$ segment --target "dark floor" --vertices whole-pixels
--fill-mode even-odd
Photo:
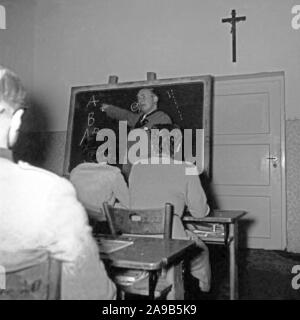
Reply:
[[[292,278],[296,275],[291,273],[293,265],[300,265],[300,254],[293,254],[280,251],[275,251],[256,249],[239,249],[239,298],[243,300],[300,300],[300,290],[293,289],[291,284]],[[206,294],[200,293],[196,285],[197,284],[190,280],[187,286],[190,290],[185,299],[198,300],[198,299],[213,300],[225,300],[229,299],[229,262],[226,248],[219,246],[209,246],[212,269],[212,285],[211,292]]]

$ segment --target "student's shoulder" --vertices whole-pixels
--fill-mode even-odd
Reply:
[[[27,174],[39,175],[45,177],[51,177],[56,176],[55,174],[45,169],[38,167],[32,165],[26,162],[22,161],[18,161],[17,165],[20,170]]]
[[[74,176],[85,174],[94,174],[98,173],[102,171],[106,171],[105,165],[104,167],[103,165],[93,162],[85,162],[79,164],[71,170],[70,175],[71,180]]]
[[[72,184],[66,179],[57,175],[57,174],[53,173],[49,171],[32,165],[26,162],[20,161],[17,163],[19,169],[20,175],[20,179],[24,178],[23,179],[28,181],[32,184],[39,184],[41,188],[45,188],[47,186],[52,188],[55,187],[65,188],[68,189],[68,188],[72,189]]]
[[[98,168],[96,167],[100,165],[94,162],[84,162],[77,165],[77,166],[72,169],[71,173],[75,171],[85,170],[93,168]]]
[[[196,165],[191,162],[187,161],[182,161],[174,160],[174,163],[177,164],[181,165],[181,167],[184,171],[184,175],[188,178],[190,176],[199,176],[199,171]]]
[[[109,173],[113,174],[115,178],[122,176],[122,172],[121,172],[120,168],[116,167],[118,166],[109,165],[108,167],[107,165],[107,169]]]

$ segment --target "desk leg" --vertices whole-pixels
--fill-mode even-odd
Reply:
[[[170,268],[167,273],[167,278],[168,282],[172,284],[172,288],[170,292],[169,292],[167,296],[167,300],[184,300],[184,288],[183,267],[183,263],[182,261]]]
[[[117,300],[125,300],[125,291],[121,289],[121,288],[117,286]]]
[[[158,271],[149,271],[149,298],[150,300],[154,300],[155,298],[155,289],[157,282],[158,277],[157,272]]]
[[[238,227],[237,223],[233,223],[229,225],[229,239],[231,239],[229,246],[230,256],[230,300],[234,300],[238,299],[238,270],[237,255],[238,249],[237,251],[238,241]]]

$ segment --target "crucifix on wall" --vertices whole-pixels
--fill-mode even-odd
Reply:
[[[236,12],[237,11],[233,10],[231,12],[231,18],[224,18],[222,19],[222,23],[227,23],[227,22],[231,24],[232,43],[232,61],[235,62],[236,62],[236,23],[241,21],[245,21],[246,20],[246,16],[238,17],[236,16]]]

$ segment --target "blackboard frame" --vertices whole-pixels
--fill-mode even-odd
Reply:
[[[160,79],[130,82],[117,83],[113,83],[94,85],[75,86],[71,88],[71,92],[69,112],[66,141],[65,156],[63,170],[63,175],[68,177],[70,172],[69,168],[70,166],[70,161],[72,141],[74,120],[75,107],[76,97],[78,93],[83,92],[109,90],[144,88],[150,87],[153,88],[165,85],[198,83],[202,83],[204,88],[203,99],[203,108],[204,136],[203,155],[204,153],[203,164],[203,171],[206,177],[210,179],[211,173],[211,140],[212,136],[211,132],[212,126],[212,92],[213,78],[209,75],[202,76],[195,76],[174,78]]]

